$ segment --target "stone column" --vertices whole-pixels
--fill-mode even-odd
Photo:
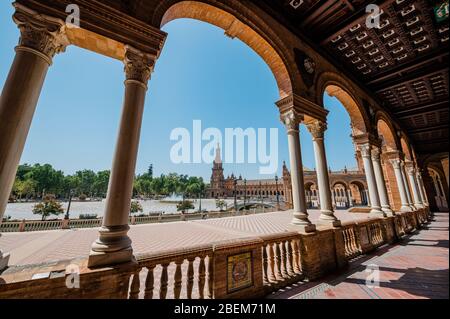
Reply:
[[[416,170],[416,179],[418,183],[419,192],[424,206],[428,207],[429,206],[428,201],[426,195],[426,194],[421,176],[419,170]]]
[[[349,207],[353,207],[354,206],[353,204],[353,200],[351,188],[350,187],[347,191],[347,194],[349,202]]]
[[[55,54],[63,51],[68,44],[63,21],[45,15],[41,15],[17,3],[13,3],[16,9],[13,18],[14,22],[18,25],[21,34],[18,46],[15,48],[16,54],[1,94],[0,101],[0,224],[3,217],[14,181],[17,169],[44,81],[49,67]],[[0,252],[0,268],[7,263],[7,256]]]
[[[419,191],[419,187],[418,187],[415,175],[415,169],[413,163],[407,163],[407,164],[406,168],[409,180],[412,190],[414,201],[414,206],[420,209],[424,207]]]
[[[319,121],[315,121],[306,125],[312,136],[313,142],[317,177],[319,192],[321,200],[320,206],[321,210],[321,214],[318,223],[324,225],[336,227],[340,227],[341,223],[334,214],[332,203],[332,198],[331,194],[327,162],[324,141],[324,133],[327,128],[326,123]]]
[[[392,159],[391,161],[394,171],[401,200],[401,205],[402,205],[400,210],[403,212],[408,212],[412,211],[412,209],[409,205],[407,197],[406,192],[405,186],[401,170],[401,160],[399,159]]]
[[[369,195],[371,206],[371,210],[370,214],[374,216],[385,216],[384,212],[381,209],[380,200],[374,170],[372,161],[371,156],[371,145],[367,143],[368,144],[363,144],[359,146],[363,160],[364,166],[368,187]]]
[[[289,152],[291,168],[292,197],[293,205],[293,219],[291,223],[297,229],[303,232],[315,232],[315,225],[312,224],[308,217],[304,187],[304,180],[299,133],[299,125],[303,119],[303,116],[298,115],[293,111],[289,111],[282,115],[282,120],[286,127],[287,128]]]
[[[98,267],[132,261],[132,252],[131,241],[127,234],[129,228],[128,223],[132,194],[133,184],[140,134],[147,84],[151,74],[156,57],[139,51],[127,45],[124,63],[126,76],[125,85],[125,94],[121,119],[109,184],[102,227],[98,239],[93,243],[88,263],[89,267]]]
[[[405,166],[405,164],[403,160],[400,164],[400,167],[402,175],[403,180],[405,187],[407,199],[409,205],[412,209],[414,211],[418,209],[413,205],[413,203],[412,197],[408,181],[407,180]]]
[[[49,67],[55,54],[63,51],[68,43],[65,33],[64,22],[58,19],[38,14],[19,4],[15,3],[16,12],[13,17],[14,21],[19,27],[21,34],[15,57],[2,91],[0,100],[0,222],[1,222],[9,197],[14,182],[15,176],[42,87]]]
[[[372,150],[372,161],[378,190],[380,198],[381,207],[383,212],[388,216],[392,216],[394,213],[390,206],[389,199],[386,186],[386,182],[384,177],[383,170],[381,163],[381,151],[379,147],[374,147]]]

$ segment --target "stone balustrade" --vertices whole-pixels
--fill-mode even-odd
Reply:
[[[13,232],[22,232],[39,231],[63,229],[94,228],[101,227],[102,223],[102,218],[95,219],[69,219],[40,221],[36,220],[10,221],[6,221],[0,224],[0,233]],[[161,212],[152,213],[148,216],[139,217],[133,216],[129,217],[129,224],[134,225],[175,222],[180,221],[188,221],[229,217],[274,212],[274,208],[269,209],[264,208],[262,209],[257,209],[245,210],[236,212],[232,211],[216,212],[182,214],[164,214]]]
[[[241,238],[174,250],[138,255],[133,262],[102,268],[87,268],[87,259],[77,259],[69,261],[39,265],[15,267],[8,269],[0,275],[0,298],[95,298],[194,299],[262,297],[304,279],[314,280],[346,266],[354,258],[375,250],[379,247],[396,241],[406,234],[418,228],[430,219],[430,213],[424,209],[412,212],[402,212],[390,217],[369,219],[345,223],[339,228],[320,227],[313,233],[285,232],[246,238]],[[64,287],[64,278],[70,274],[67,270],[68,265],[80,269],[80,289],[69,289]]]

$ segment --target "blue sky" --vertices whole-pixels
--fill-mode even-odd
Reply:
[[[154,174],[173,172],[205,177],[208,181],[211,173],[209,164],[173,164],[170,160],[170,150],[175,142],[170,141],[170,133],[175,128],[181,127],[192,130],[192,120],[201,120],[203,127],[215,127],[224,132],[224,128],[279,128],[279,166],[281,172],[282,160],[288,161],[287,138],[275,104],[279,97],[275,80],[269,68],[261,58],[241,41],[227,38],[220,29],[199,21],[183,19],[168,23],[163,29],[169,34],[166,44],[150,81],[145,106],[137,168],[137,173],[145,172],[150,164],[154,164]],[[56,56],[47,76],[20,163],[49,163],[69,174],[81,169],[105,170],[111,167],[124,90],[123,82],[124,78],[122,62],[71,46],[62,54]],[[336,99],[325,96],[325,106],[330,112],[326,137],[326,145],[329,164],[333,169],[356,166],[350,135],[350,119],[344,108]],[[9,1],[0,1],[0,26],[2,33],[0,40],[0,84],[2,88],[14,56],[14,49],[20,34],[11,17],[13,11]],[[268,177],[259,175],[257,164],[225,164],[225,174],[241,174],[248,178]],[[302,125],[301,138],[304,166],[314,168],[313,146],[309,132]]]

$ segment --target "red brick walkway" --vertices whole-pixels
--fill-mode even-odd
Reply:
[[[292,299],[418,299],[449,299],[449,213],[436,213],[432,222],[418,231],[404,239],[398,244],[380,249],[375,253],[368,256],[364,256],[351,262],[349,268],[342,273],[330,276],[320,281],[296,285],[274,294],[269,298]],[[376,273],[367,271],[369,267],[379,269],[379,288],[372,281],[367,285],[368,276]]]

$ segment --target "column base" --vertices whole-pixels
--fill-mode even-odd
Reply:
[[[106,266],[110,266],[118,264],[125,263],[129,262],[133,260],[133,251],[131,247],[126,249],[113,252],[98,252],[91,250],[88,261],[88,268],[97,268]]]
[[[394,216],[395,214],[393,210],[389,207],[385,207],[387,206],[383,207],[382,206],[382,210],[386,215],[387,217]]]
[[[341,221],[337,219],[337,218],[332,210],[321,210],[321,214],[316,224],[319,225],[323,226],[336,227],[340,227],[341,225]]]
[[[388,216],[387,215],[384,211],[380,210],[372,209],[369,214],[370,217],[380,218],[384,218]]]
[[[410,206],[412,210],[413,211],[417,211],[418,210],[414,205],[410,205]]]
[[[337,219],[333,220],[331,220],[319,219],[316,223],[317,225],[337,228],[342,226],[342,225],[341,221]]]
[[[9,259],[10,255],[9,253],[2,253],[0,250],[0,272],[7,268],[8,266]]]
[[[126,235],[129,229],[129,225],[121,225],[117,226],[103,226],[99,231],[99,237],[92,245],[87,267],[99,267],[122,263],[131,261],[133,257],[133,251],[131,245],[131,239]]]
[[[402,212],[409,212],[413,211],[411,207],[409,206],[402,206],[400,210]]]
[[[316,230],[316,226],[313,224],[295,224],[292,222],[289,226],[288,224],[288,229],[289,231],[293,231],[301,233],[314,233]]]

